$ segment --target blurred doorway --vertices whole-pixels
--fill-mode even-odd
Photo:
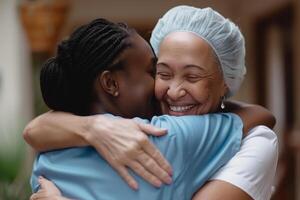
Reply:
[[[292,74],[294,70],[293,57],[293,25],[294,11],[292,5],[288,5],[257,19],[255,26],[256,36],[256,56],[257,60],[256,65],[256,86],[258,93],[258,103],[265,106],[271,110],[276,117],[277,121],[274,131],[278,134],[280,146],[280,156],[278,166],[276,181],[276,190],[273,196],[273,199],[295,199],[295,153],[289,146],[289,139],[291,135],[291,129],[294,123],[293,80]]]

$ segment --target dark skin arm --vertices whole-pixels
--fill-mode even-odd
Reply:
[[[243,132],[247,134],[253,127],[260,125],[264,125],[270,128],[271,129],[275,126],[276,120],[274,116],[270,111],[265,108],[261,106],[252,104],[248,104],[237,101],[226,101],[225,104],[225,108],[222,112],[231,112],[236,114],[239,115],[243,122],[244,123]]]

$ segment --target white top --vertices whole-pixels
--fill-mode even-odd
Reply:
[[[272,130],[267,127],[263,126],[258,126],[249,131],[249,135],[243,139],[240,151],[224,166],[210,179],[213,180],[220,180],[228,182],[238,187],[244,191],[249,195],[255,200],[267,200],[271,198],[278,158],[278,142],[276,134]]]

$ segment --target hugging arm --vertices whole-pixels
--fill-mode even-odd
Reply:
[[[245,103],[237,101],[226,101],[225,104],[226,108],[225,108],[224,112],[231,112],[237,114],[242,120],[244,125],[243,130],[243,132],[247,134],[249,130],[259,125],[264,125],[270,128],[271,129],[273,128],[276,122],[276,120],[274,116],[270,111],[263,107],[258,105],[250,104]]]
[[[32,147],[38,151],[46,151],[61,148],[92,145],[110,164],[133,189],[137,189],[137,183],[129,173],[126,167],[130,168],[147,181],[155,186],[160,186],[162,182],[168,183],[172,169],[167,161],[163,157],[153,144],[149,141],[145,133],[159,136],[165,134],[166,130],[158,129],[146,124],[138,124],[132,120],[124,119],[113,119],[104,115],[84,116],[78,116],[68,113],[51,111],[36,118],[29,123],[24,130],[23,137]]]
[[[28,124],[23,133],[25,140],[34,148],[39,151],[43,151],[67,147],[92,145],[110,164],[132,188],[138,187],[135,181],[128,173],[126,167],[130,168],[149,182],[154,185],[159,186],[161,181],[168,182],[168,174],[171,174],[171,168],[167,161],[162,156],[158,150],[148,140],[145,133],[151,133],[154,135],[163,135],[165,131],[157,129],[149,125],[137,124],[133,120],[121,119],[114,119],[101,115],[89,116],[83,117],[61,112],[48,112],[38,117]],[[252,109],[253,106],[242,106],[227,104],[227,108],[232,107],[232,110],[241,117],[244,123],[244,132],[254,125],[259,123],[247,115],[251,110],[252,114],[257,114],[257,109]],[[273,117],[267,111],[262,108],[262,117],[268,119]],[[144,168],[136,167],[136,162],[140,163]],[[256,116],[254,119],[258,119]]]
[[[37,117],[30,122],[25,128],[23,132],[23,136],[27,143],[33,147],[36,151],[40,152],[69,147],[76,147],[87,146],[88,144],[85,138],[87,138],[88,128],[90,128],[85,125],[89,122],[89,117],[82,117],[62,112],[56,112],[50,111]]]
[[[85,117],[73,115],[69,113],[50,111],[32,120],[24,129],[23,136],[27,143],[31,145],[36,151],[45,151],[62,148],[80,146],[93,145],[98,151],[103,141],[110,142],[106,140],[110,133],[113,135],[121,132],[121,134],[115,137],[122,136],[126,138],[127,135],[132,136],[134,132],[136,135],[136,145],[141,145],[142,141],[147,139],[143,133],[153,134],[158,136],[164,134],[165,130],[158,129],[149,125],[140,124],[134,123],[130,120],[121,119],[115,120],[102,115],[86,116]],[[226,101],[226,107],[225,112],[232,112],[240,116],[244,124],[244,132],[248,132],[252,127],[259,125],[265,125],[272,129],[275,124],[275,119],[271,112],[259,105],[248,104],[236,101]]]

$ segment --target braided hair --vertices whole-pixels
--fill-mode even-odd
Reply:
[[[40,85],[43,98],[46,104],[50,109],[69,112],[79,115],[89,115],[89,106],[93,98],[93,82],[100,73],[105,70],[116,70],[122,68],[122,63],[117,62],[118,58],[123,51],[130,46],[129,38],[135,31],[129,28],[124,24],[120,23],[116,24],[104,19],[96,19],[91,22],[76,29],[67,40],[62,41],[58,46],[57,52],[56,56],[47,60],[41,69],[40,78]]]

